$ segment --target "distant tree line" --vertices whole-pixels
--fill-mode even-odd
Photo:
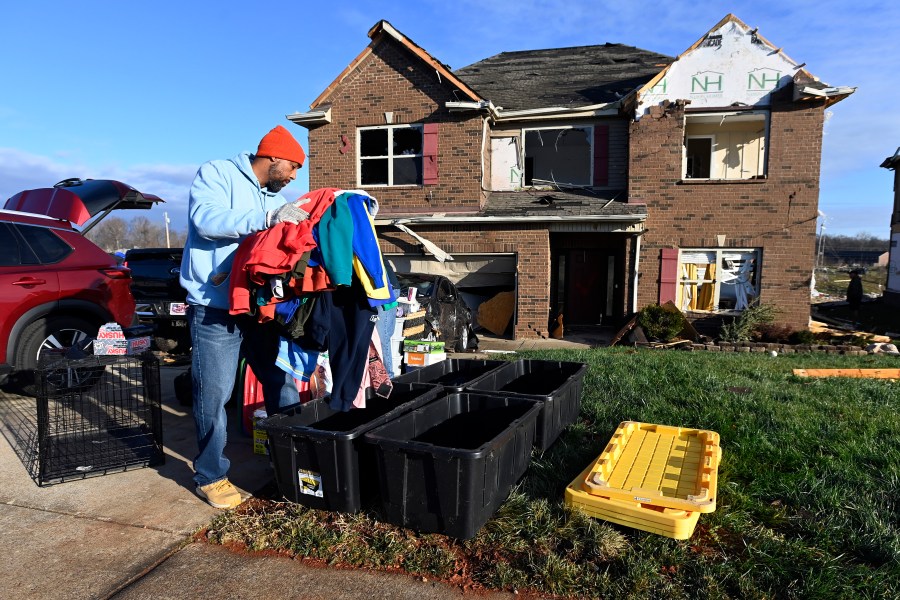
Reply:
[[[132,248],[167,247],[165,226],[154,222],[144,216],[139,216],[127,221],[119,217],[110,217],[105,219],[87,233],[86,237],[108,252],[124,251]],[[186,232],[175,230],[169,227],[169,247],[183,247],[186,240]]]
[[[870,234],[862,233],[853,236],[842,235],[817,237],[817,265],[842,268],[867,267],[877,264],[881,256],[890,249],[890,240],[880,239]]]
[[[876,251],[885,252],[889,250],[890,246],[890,240],[878,238],[874,235],[866,233],[860,233],[853,236],[841,235],[826,235],[824,237],[824,245],[827,249],[839,251],[847,250],[858,251]],[[817,248],[820,241],[817,235]]]

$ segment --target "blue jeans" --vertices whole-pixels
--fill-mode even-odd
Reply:
[[[393,379],[394,373],[392,361],[393,355],[393,350],[391,338],[394,332],[396,321],[396,306],[386,311],[379,309],[377,313],[379,317],[376,326],[380,338],[382,355],[384,364],[389,376]]]
[[[247,316],[233,316],[226,310],[196,305],[190,305],[189,313],[192,348],[192,375],[193,411],[199,452],[194,461],[194,481],[199,485],[206,485],[226,478],[230,462],[224,454],[227,438],[227,416],[224,405],[230,400],[234,388],[243,344],[244,355],[263,388],[266,410],[271,415],[299,402],[299,395],[293,377],[275,365],[279,332],[275,323],[259,324]]]

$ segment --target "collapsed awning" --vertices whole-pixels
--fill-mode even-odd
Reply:
[[[445,276],[458,286],[463,288],[512,286],[515,284],[516,258],[514,254],[457,254],[454,260],[442,261],[423,256],[401,255],[388,254],[384,258],[397,273],[418,273]]]

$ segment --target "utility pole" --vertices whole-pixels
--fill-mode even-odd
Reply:
[[[165,225],[166,237],[166,247],[169,248],[170,246],[169,225],[170,221],[167,212],[164,212]]]
[[[823,217],[820,227],[819,239],[816,262],[816,268],[823,266],[824,258],[825,221]]]

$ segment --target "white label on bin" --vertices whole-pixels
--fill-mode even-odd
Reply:
[[[321,475],[318,473],[302,469],[298,469],[298,480],[301,493],[318,497],[323,497],[323,492],[322,488]]]

